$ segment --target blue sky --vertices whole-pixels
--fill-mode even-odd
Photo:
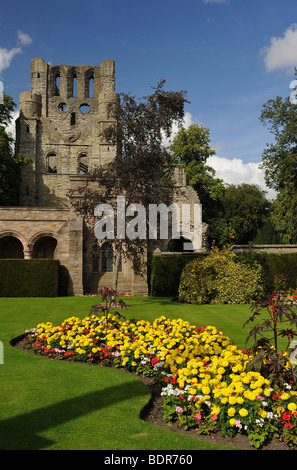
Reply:
[[[138,97],[148,94],[161,77],[167,79],[166,88],[172,90],[186,89],[190,103],[186,107],[186,123],[200,123],[209,128],[212,147],[216,150],[216,155],[208,162],[216,169],[217,175],[229,182],[239,183],[245,181],[263,185],[263,176],[258,168],[263,150],[272,137],[259,120],[262,106],[269,99],[290,94],[290,82],[295,79],[294,68],[297,63],[297,0],[152,0],[148,1],[134,0],[52,0],[46,3],[37,0],[2,2],[0,10],[0,78],[6,91],[18,104],[20,92],[30,90],[30,58],[40,57],[53,64],[100,64],[101,59],[114,59],[116,63],[116,92],[130,92]]]

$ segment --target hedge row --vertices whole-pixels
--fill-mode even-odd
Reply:
[[[266,294],[270,295],[273,288],[273,281],[276,276],[281,276],[286,278],[286,289],[297,289],[297,253],[267,253],[262,252],[256,253],[251,252],[236,255],[238,261],[253,265],[254,261],[258,262],[262,266],[263,274],[263,286]],[[174,255],[169,255],[155,255],[152,261],[150,294],[153,296],[164,296],[177,297],[180,279],[183,269],[189,261],[205,255],[186,254]]]
[[[237,255],[239,259],[244,259],[249,260],[249,257],[259,263],[262,267],[264,279],[264,288],[267,293],[271,293],[271,289],[273,288],[274,280],[276,276],[283,276],[286,280],[286,289],[297,289],[297,252],[293,253],[260,253],[252,253]]]
[[[180,255],[172,254],[167,254],[165,255],[154,255],[152,260],[151,273],[150,295],[164,297],[177,297],[180,279],[183,269],[187,263],[204,255],[186,254],[178,254]]]
[[[38,259],[22,260],[24,259],[0,259],[0,297],[54,297],[59,295],[59,274],[60,264],[58,260]]]

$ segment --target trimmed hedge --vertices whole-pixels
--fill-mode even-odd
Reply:
[[[283,276],[286,280],[286,289],[291,289],[295,290],[297,287],[297,252],[291,253],[283,253],[251,252],[249,253],[238,254],[237,257],[239,260],[243,260],[248,263],[255,261],[262,266],[264,285],[265,292],[270,295],[273,289],[274,279],[277,276]]]
[[[0,297],[54,297],[58,296],[59,286],[59,272],[60,264],[58,260],[38,259],[31,259],[27,260],[21,259],[0,259]]]
[[[171,297],[177,297],[180,279],[183,269],[187,263],[198,257],[202,258],[206,255],[188,254],[168,254],[164,255],[154,255],[152,261],[151,272],[150,296]]]
[[[286,278],[287,282],[286,289],[297,289],[297,253],[282,253],[252,252],[237,254],[235,260],[255,267],[255,262],[262,265],[263,285],[266,295],[270,295],[273,289],[273,283],[275,276],[280,275]],[[167,254],[165,255],[154,255],[152,260],[151,269],[151,274],[150,295],[155,296],[162,296],[177,297],[180,279],[183,269],[188,263],[194,259],[202,259],[209,254],[200,255],[188,254]]]

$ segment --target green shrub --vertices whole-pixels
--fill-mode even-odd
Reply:
[[[250,252],[248,253],[238,254],[237,258],[240,262],[243,261],[249,263],[256,263],[260,264],[262,268],[265,294],[270,296],[273,290],[278,290],[275,281],[276,277],[285,279],[285,290],[291,289],[294,290],[297,288],[297,253],[278,253],[258,252],[256,253]]]
[[[59,260],[35,259],[26,260],[22,259],[0,259],[0,297],[54,297],[58,295],[59,277]]]
[[[215,248],[209,256],[201,260],[195,260],[187,264],[183,270],[180,281],[179,290],[179,301],[188,303],[201,304],[220,304],[224,303],[233,304],[240,304],[247,303],[263,295],[262,280],[262,271],[261,266],[255,263],[251,266],[245,263],[236,262],[236,255],[232,254],[228,250],[219,251]]]
[[[200,258],[204,255],[180,254],[168,254],[164,255],[154,255],[152,261],[151,268],[151,272],[150,295],[154,296],[177,297],[180,279],[183,269],[186,265],[188,263],[194,259]]]

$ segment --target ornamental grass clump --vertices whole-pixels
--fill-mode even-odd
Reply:
[[[161,385],[162,390],[164,419],[169,423],[175,422],[186,429],[193,428],[200,434],[220,431],[224,435],[233,436],[238,433],[246,434],[254,446],[259,447],[273,437],[285,439],[292,446],[297,445],[295,436],[297,428],[297,394],[291,382],[274,383],[266,376],[255,370],[247,370],[248,365],[254,357],[249,350],[241,350],[226,336],[213,326],[199,327],[181,319],[169,319],[164,316],[159,317],[151,323],[144,320],[131,320],[120,318],[111,311],[108,316],[92,313],[83,319],[73,316],[66,319],[61,325],[55,326],[49,322],[39,324],[34,328],[27,331],[26,342],[38,353],[55,359],[76,361],[120,367],[144,375],[153,377],[154,382]]]

